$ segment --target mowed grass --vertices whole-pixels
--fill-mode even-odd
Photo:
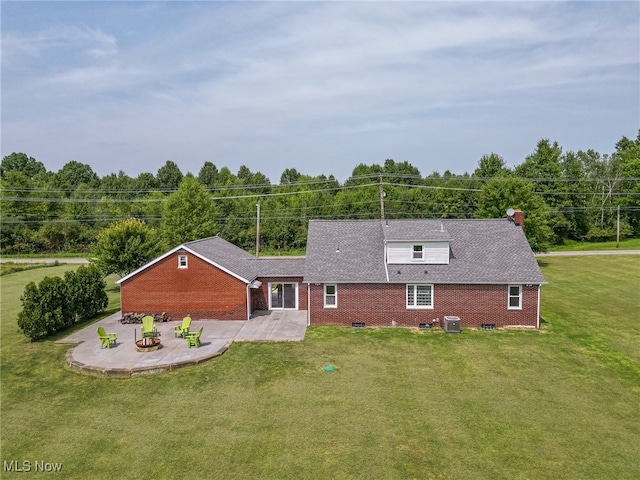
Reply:
[[[599,250],[636,250],[640,249],[640,239],[636,238],[631,239],[626,239],[620,240],[619,244],[615,241],[593,242],[582,242],[567,240],[561,245],[553,245],[548,249],[551,251],[576,251]]]
[[[2,277],[2,445],[0,461],[62,462],[62,474],[47,473],[45,478],[364,479],[623,479],[638,478],[640,470],[640,385],[639,322],[640,256],[544,258],[543,273],[550,284],[543,287],[542,315],[545,321],[540,331],[465,331],[459,335],[401,329],[309,328],[305,340],[299,343],[236,343],[220,358],[175,372],[124,379],[96,377],[71,372],[64,364],[67,347],[49,341],[27,344],[14,327],[20,286],[37,271],[22,272]],[[22,478],[24,473],[4,472],[1,478]],[[324,372],[325,365],[336,365],[336,372]],[[41,276],[53,274],[53,269],[44,269]]]

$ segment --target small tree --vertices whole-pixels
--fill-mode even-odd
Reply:
[[[91,261],[105,274],[116,273],[122,277],[140,267],[158,255],[160,251],[156,230],[138,219],[132,218],[115,223],[100,233],[92,251],[94,257]]]
[[[75,318],[67,285],[61,277],[45,277],[37,286],[33,281],[27,285],[21,298],[23,309],[19,314],[17,320],[18,328],[32,341],[43,338],[73,324]]]
[[[76,321],[91,318],[106,308],[108,304],[108,297],[106,293],[106,285],[101,272],[95,265],[81,266],[75,271],[66,271],[64,278],[67,285]]]

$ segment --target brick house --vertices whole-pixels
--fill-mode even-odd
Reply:
[[[137,270],[117,281],[121,290],[121,308],[123,312],[166,313],[171,319],[179,319],[189,315],[194,319],[246,320],[256,310],[287,309],[298,309],[301,302],[304,307],[307,301],[306,286],[303,281],[304,258],[257,259],[245,251],[217,236],[183,244],[169,251]]]
[[[351,325],[355,322],[363,322],[368,326],[398,326],[441,325],[445,316],[458,316],[463,327],[479,327],[483,325],[539,327],[540,309],[540,286],[545,282],[521,227],[523,222],[522,212],[517,211],[511,219],[454,220],[381,220],[309,221],[306,258],[257,258],[217,236],[183,244],[120,280],[122,308],[125,312],[165,312],[173,319],[189,314],[196,319],[249,319],[254,311],[285,309],[306,310],[309,325]]]

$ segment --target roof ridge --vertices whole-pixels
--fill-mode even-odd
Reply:
[[[184,242],[180,245],[188,245],[202,242],[204,241],[213,239],[218,238],[222,240],[226,241],[229,243],[228,241],[218,235],[214,235],[216,236],[212,236],[200,239],[190,241],[186,242]]]

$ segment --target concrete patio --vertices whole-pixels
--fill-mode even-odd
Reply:
[[[140,324],[120,324],[121,313],[114,314],[75,333],[57,342],[77,345],[68,351],[66,358],[68,365],[73,369],[89,373],[112,376],[128,376],[168,371],[200,363],[223,354],[234,341],[265,341],[270,342],[303,340],[306,332],[306,311],[281,311],[256,312],[253,318],[247,321],[211,320],[193,321],[190,331],[197,331],[203,326],[200,348],[188,348],[186,340],[174,337],[174,327],[181,323],[177,321],[156,323],[162,345],[160,349],[150,352],[137,352],[134,341],[140,338]],[[107,332],[117,333],[117,343],[109,348],[101,348],[97,332],[98,326],[103,326]]]

